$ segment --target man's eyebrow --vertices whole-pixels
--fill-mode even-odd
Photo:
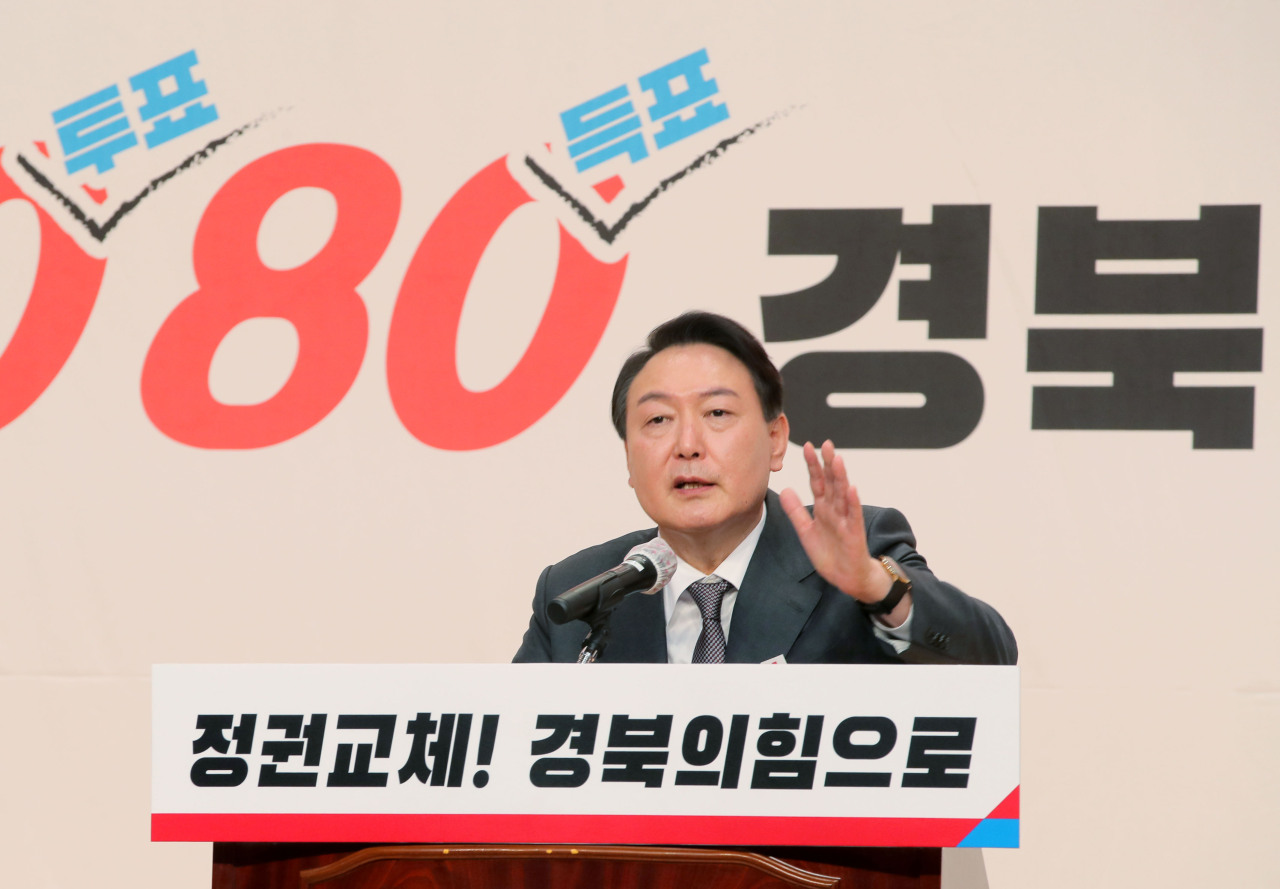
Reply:
[[[727,387],[717,387],[708,389],[697,392],[698,397],[705,398],[719,396],[726,396],[739,397],[739,392]],[[650,401],[665,401],[674,398],[671,394],[661,391],[652,391],[644,394],[637,399],[637,406]]]

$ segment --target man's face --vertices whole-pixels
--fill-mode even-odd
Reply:
[[[630,483],[642,507],[669,539],[673,533],[708,542],[727,540],[736,545],[759,519],[771,472],[781,468],[789,431],[785,415],[767,423],[749,371],[738,359],[719,347],[703,344],[670,347],[654,355],[635,378],[628,393],[625,443]]]

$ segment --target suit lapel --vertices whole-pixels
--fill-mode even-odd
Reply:
[[[821,588],[801,584],[805,578],[815,573],[775,493],[769,491],[766,502],[767,509],[765,525],[734,605],[727,650],[727,661],[739,663],[759,663],[785,653],[791,648],[821,597]]]

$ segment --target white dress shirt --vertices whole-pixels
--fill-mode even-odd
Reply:
[[[733,552],[709,575],[704,575],[677,555],[677,568],[671,580],[663,590],[668,656],[668,663],[690,664],[703,624],[701,611],[687,588],[695,582],[725,580],[731,585],[723,595],[720,614],[721,625],[727,642],[732,615],[738,592],[763,530],[767,507],[762,507],[760,520]],[[909,646],[910,612],[903,624],[895,628],[884,627],[877,619],[872,621],[874,632],[901,653]]]

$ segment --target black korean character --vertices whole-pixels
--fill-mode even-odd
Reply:
[[[472,714],[442,714],[437,722],[429,713],[419,713],[407,726],[406,731],[412,738],[411,750],[405,763],[398,771],[400,783],[404,783],[411,777],[416,777],[420,783],[436,786],[461,787],[472,721]],[[434,733],[435,739],[427,743]]]
[[[896,744],[897,732],[895,724],[887,717],[854,716],[844,719],[839,723],[832,737],[833,747],[839,757],[851,760],[874,760],[881,759],[890,753]],[[891,772],[839,771],[830,771],[825,774],[824,785],[830,787],[890,787]]]
[[[198,754],[210,750],[227,755],[231,749],[231,741],[235,740],[235,754],[251,754],[257,714],[243,714],[237,724],[233,715],[221,715],[197,715],[196,728],[201,734],[193,742],[193,753]],[[242,784],[248,773],[248,766],[244,758],[228,756],[198,758],[191,768],[190,775],[193,785],[203,787],[232,787]],[[226,734],[229,730],[231,734],[230,740]]]
[[[1260,215],[1259,206],[1203,206],[1198,220],[1098,221],[1097,207],[1043,207],[1039,216],[1036,313],[1073,315],[1146,314],[1248,314],[1257,312]],[[1112,386],[1037,386],[1033,388],[1032,429],[1190,430],[1193,449],[1237,449],[1253,447],[1254,387],[1174,385],[1178,372],[1259,372],[1262,360],[1261,329],[1173,329],[1163,326],[1153,329],[1033,329],[1028,332],[1028,371],[1111,372]],[[1127,271],[1133,261],[1173,261],[1186,267],[1178,272]]]
[[[765,341],[772,342],[801,340],[834,334],[859,320],[875,305],[889,283],[899,256],[903,263],[928,263],[930,280],[903,280],[899,286],[898,319],[928,321],[928,338],[981,339],[986,333],[990,207],[983,205],[934,207],[932,224],[903,224],[901,210],[771,210],[768,251],[774,255],[835,255],[837,265],[826,279],[807,289],[788,294],[761,297]],[[985,398],[982,380],[967,360],[948,352],[849,352],[805,352],[781,367],[787,394],[786,410],[794,443],[830,437],[838,448],[947,448],[969,437],[981,419]],[[887,393],[920,395],[921,405],[880,407],[831,404],[842,396]]]
[[[1039,211],[1035,311],[1040,314],[1256,314],[1259,262],[1260,207],[1256,205],[1201,206],[1198,220],[1143,220],[1099,221],[1097,207],[1041,207]],[[1107,272],[1098,263],[1135,260],[1179,260],[1193,264],[1196,270],[1173,273],[1147,273]]]
[[[624,715],[615,715],[611,720],[608,744],[603,760],[605,766],[623,766],[619,768],[605,768],[600,779],[604,782],[641,782],[647,787],[661,787],[664,772],[662,768],[667,762],[672,719],[671,715],[662,715],[651,718],[634,718]]]
[[[290,758],[303,755],[303,766],[314,768],[319,766],[327,718],[327,714],[313,714],[311,720],[304,727],[304,717],[300,715],[272,715],[268,717],[267,731],[282,731],[286,740],[274,739],[264,740],[261,749],[262,755],[271,757],[271,763],[264,764],[260,767],[258,786],[302,786],[313,787],[317,785],[317,773],[292,770],[281,770],[278,764],[287,763]]]
[[[1028,371],[1110,371],[1113,375],[1112,386],[1037,386],[1033,388],[1032,429],[1123,430],[1191,430],[1193,449],[1247,449],[1253,446],[1254,388],[1242,386],[1175,386],[1174,375],[1179,372],[1256,372],[1262,369],[1262,330],[1224,328],[1191,330],[1043,329],[1028,331]]]
[[[905,321],[927,321],[929,339],[981,339],[986,337],[989,255],[990,205],[934,205],[931,224],[903,224],[900,257],[903,264],[929,264],[931,276],[926,280],[902,280],[899,285],[899,319]]]
[[[377,731],[375,743],[339,743],[333,771],[328,775],[327,786],[365,787],[386,787],[388,778],[388,773],[370,771],[372,758],[388,758],[391,752],[396,720],[396,715],[338,715],[337,729]]]
[[[981,378],[971,364],[953,353],[929,351],[879,352],[848,351],[844,352],[810,352],[791,359],[781,369],[786,395],[785,409],[790,422],[790,440],[796,444],[830,438],[837,448],[946,448],[961,442],[973,432],[984,410],[985,394]],[[832,406],[830,399],[848,393],[919,393],[925,402],[919,407]]]
[[[566,788],[581,787],[587,780],[590,773],[590,766],[586,759],[575,757],[548,757],[544,755],[561,749],[567,742],[571,749],[585,756],[594,753],[599,718],[599,714],[586,714],[579,719],[571,715],[539,715],[536,724],[537,729],[550,730],[551,734],[531,743],[531,754],[542,757],[534,762],[530,770],[530,779],[533,786]]]
[[[714,716],[706,715],[694,717],[687,725],[683,736],[682,755],[685,762],[694,766],[707,766],[715,762],[720,755],[722,745],[726,747],[722,770],[695,769],[676,771],[675,785],[719,786],[723,789],[733,789],[738,786],[749,719],[747,714],[738,714],[733,716],[730,723],[728,743],[724,745],[724,730],[721,721]]]
[[[928,321],[930,338],[985,338],[986,332],[990,207],[986,205],[934,205],[931,224],[903,224],[901,209],[772,209],[769,215],[768,254],[836,256],[836,266],[826,279],[805,290],[762,298],[762,317],[766,342],[795,341],[820,337],[843,330],[867,314],[887,288],[900,254],[903,263],[931,265],[929,281],[903,281],[899,287],[899,319]]]
[[[901,787],[967,788],[976,722],[974,717],[917,717],[914,721],[907,762],[907,771],[903,773]],[[962,753],[939,753],[935,751],[965,751]]]
[[[824,718],[819,714],[807,717],[799,759],[782,759],[795,752],[801,720],[786,713],[776,713],[769,717],[760,718],[759,727],[762,731],[757,741],[757,751],[763,759],[758,759],[754,766],[751,787],[755,789],[812,789]]]

